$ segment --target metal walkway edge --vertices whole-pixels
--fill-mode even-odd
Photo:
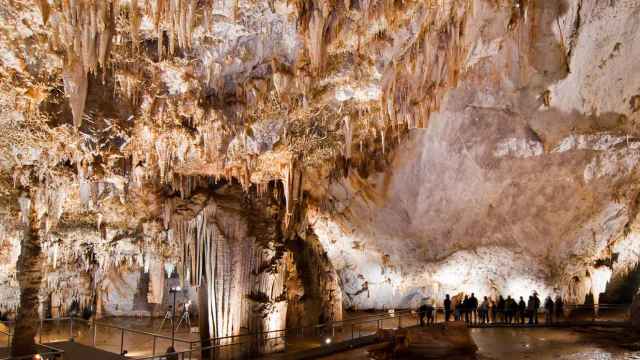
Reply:
[[[46,345],[59,349],[64,351],[64,360],[82,360],[86,359],[93,360],[121,360],[125,358],[123,356],[96,348],[80,344],[80,343],[69,341],[62,342],[47,343]]]
[[[376,341],[376,335],[368,335],[356,339],[339,342],[328,346],[323,346],[305,350],[290,353],[286,352],[268,355],[259,358],[259,359],[270,360],[292,360],[313,359],[351,350],[357,348],[374,344]]]

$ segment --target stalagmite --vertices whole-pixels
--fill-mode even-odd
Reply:
[[[11,345],[11,356],[18,357],[36,353],[35,338],[40,320],[38,311],[40,287],[43,279],[43,257],[41,245],[41,222],[37,214],[37,210],[33,204],[33,199],[36,194],[37,190],[33,190],[30,195],[32,206],[26,206],[26,200],[21,200],[21,208],[28,209],[27,222],[22,222],[24,230],[20,254],[17,265],[17,278],[20,285],[20,306],[18,310],[14,332]]]

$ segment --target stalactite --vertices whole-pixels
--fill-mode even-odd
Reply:
[[[290,221],[294,214],[295,209],[301,196],[303,179],[302,178],[302,173],[298,166],[299,166],[298,162],[294,159],[291,159],[288,165],[284,172],[285,176],[283,183],[285,199],[285,217],[284,221],[285,227],[288,227]]]
[[[72,110],[74,126],[77,128],[81,127],[83,117],[88,87],[88,78],[81,61],[76,58],[71,58],[69,63],[65,68],[63,72],[63,76],[65,92],[69,99],[70,105]]]
[[[308,47],[311,64],[316,73],[322,72],[324,65],[324,60],[326,56],[325,31],[325,26],[326,18],[320,9],[314,9],[309,22],[309,42]]]
[[[140,11],[138,4],[138,0],[131,0],[129,12],[130,28],[131,37],[132,41],[132,46],[134,50],[136,50],[140,41],[139,31],[141,22]]]
[[[43,24],[46,25],[48,21],[50,13],[50,6],[48,2],[48,0],[38,0],[38,6],[40,10]]]
[[[352,155],[352,149],[353,131],[351,117],[349,116],[343,116],[344,148],[344,155],[346,159],[351,159]]]

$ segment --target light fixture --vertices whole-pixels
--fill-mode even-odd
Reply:
[[[33,356],[33,359],[36,360],[42,360],[42,356],[39,354],[37,354]]]
[[[325,344],[329,345],[329,343],[330,345],[332,341],[330,337],[327,337],[325,340]]]

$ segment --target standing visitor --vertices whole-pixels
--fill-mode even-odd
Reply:
[[[446,294],[444,302],[445,321],[448,322],[451,314],[451,302],[449,294]]]
[[[469,305],[470,320],[473,324],[477,322],[477,318],[478,300],[475,296],[473,292],[469,300]]]
[[[513,315],[515,308],[515,301],[511,298],[510,294],[505,301],[505,306],[504,310],[505,314],[505,321],[507,324],[511,324],[513,319]]]
[[[503,323],[504,323],[505,319],[505,312],[504,314],[505,306],[505,300],[502,295],[499,296],[497,307],[497,312],[500,319],[498,320]]]
[[[492,323],[496,323],[497,321],[497,306],[496,302],[492,299],[490,302],[491,314],[491,319]]]
[[[554,302],[550,296],[547,296],[544,306],[545,312],[545,322],[546,324],[550,324],[554,321],[553,320]]]
[[[535,314],[535,300],[533,296],[534,295],[530,295],[528,300],[527,309],[528,314],[529,318],[528,324],[533,325],[534,323],[534,316],[537,316],[537,314]]]
[[[488,322],[489,302],[487,296],[484,296],[483,301],[480,306],[480,320],[482,324],[484,324],[488,323]]]
[[[465,295],[462,304],[461,308],[461,312],[464,317],[464,319],[465,323],[469,323],[470,302],[468,295]]]
[[[428,309],[426,303],[423,303],[419,308],[418,313],[420,321],[420,326],[423,327],[424,327],[425,323],[425,319]]]
[[[534,302],[534,323],[537,324],[538,324],[538,309],[540,308],[541,302],[536,291],[533,292]]]
[[[563,303],[562,298],[558,295],[557,297],[556,295],[555,307],[556,317],[556,321],[558,321],[563,320],[564,316],[563,307]]]
[[[431,302],[428,302],[426,306],[426,311],[425,313],[427,321],[427,325],[434,325],[434,307]]]
[[[518,303],[518,317],[520,325],[525,323],[526,306],[526,304],[524,301],[522,296],[520,296],[520,299]]]

